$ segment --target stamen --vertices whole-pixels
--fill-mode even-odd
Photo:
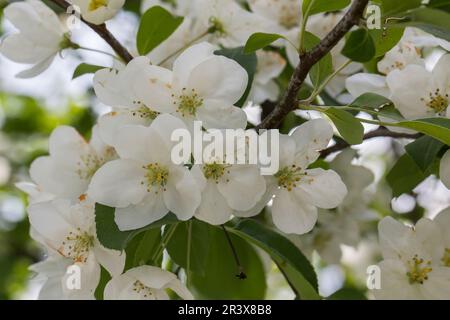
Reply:
[[[429,266],[431,265],[431,261],[426,261],[426,262],[422,259],[417,257],[419,255],[415,255],[408,263],[409,267],[409,272],[407,272],[407,277],[408,275],[410,284],[418,283],[423,285],[424,281],[428,280],[428,275],[433,269]]]
[[[300,182],[301,178],[307,174],[303,172],[301,168],[296,166],[297,165],[292,165],[291,167],[287,167],[287,166],[279,170],[275,175],[275,176],[278,180],[278,186],[279,186],[288,190],[289,192],[293,188],[297,187],[297,183]]]
[[[132,290],[137,293],[144,297],[144,298],[148,298],[152,296],[153,295],[153,291],[152,288],[145,286],[141,281],[137,280],[133,283],[133,287]]]
[[[195,116],[197,109],[203,105],[203,99],[199,97],[194,88],[189,91],[185,88],[182,89],[182,94],[177,97],[174,95],[171,96],[176,99],[173,103],[174,105],[178,105],[176,112],[180,113],[183,117],[190,116]]]
[[[226,171],[228,173],[230,172],[226,169],[230,166],[228,165],[214,162],[209,164],[205,164],[203,167],[203,172],[206,179],[211,179],[218,183],[220,178],[222,178]],[[230,180],[226,180],[227,182]]]
[[[445,247],[444,254],[441,260],[444,266],[449,267],[450,267],[450,248],[446,248]]]
[[[86,232],[82,232],[79,227],[75,232],[71,231],[62,243],[62,245],[58,252],[65,257],[70,258],[75,262],[86,262],[88,254],[90,249],[93,245],[94,241],[94,237]]]
[[[426,102],[427,107],[431,108],[432,109],[439,115],[445,115],[445,112],[449,104],[449,96],[450,95],[441,93],[439,88],[437,88],[434,92],[430,92],[428,97],[426,98],[421,98],[421,101]]]
[[[108,0],[91,0],[89,4],[88,10],[91,11],[97,10],[98,8],[102,7],[106,7],[108,4]]]
[[[142,168],[146,169],[145,180],[141,182],[142,185],[147,184],[147,192],[151,192],[154,187],[156,195],[161,190],[166,192],[166,187],[169,175],[169,172],[167,168],[157,163],[150,163]]]

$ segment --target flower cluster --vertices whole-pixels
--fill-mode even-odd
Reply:
[[[319,12],[309,17],[302,13],[302,0],[247,0],[245,6],[235,0],[188,0],[168,1],[142,0],[142,13],[158,5],[170,15],[185,17],[179,26],[155,48],[128,61],[116,61],[108,68],[97,68],[93,78],[93,87],[97,101],[109,107],[109,111],[99,116],[88,141],[70,126],[59,126],[50,134],[48,155],[36,158],[29,169],[32,182],[21,182],[16,185],[29,195],[28,213],[31,237],[46,249],[47,259],[31,267],[45,281],[40,298],[95,299],[103,270],[107,272],[109,280],[100,294],[106,299],[169,299],[168,289],[184,300],[194,298],[177,274],[162,269],[163,262],[128,263],[127,251],[107,248],[98,235],[97,206],[110,207],[114,213],[114,228],[119,232],[139,231],[171,215],[180,223],[200,220],[210,226],[223,226],[231,221],[257,220],[287,236],[307,254],[316,251],[327,264],[339,263],[342,257],[341,245],[357,246],[362,236],[361,225],[368,220],[365,215],[375,194],[370,188],[377,180],[371,170],[356,164],[357,152],[348,147],[348,135],[356,134],[354,127],[342,129],[342,122],[355,120],[361,128],[361,141],[366,138],[359,118],[335,106],[326,110],[321,94],[337,104],[370,92],[391,100],[402,121],[426,118],[450,118],[450,54],[442,54],[432,68],[426,63],[425,48],[450,49],[448,42],[412,28],[407,28],[401,40],[377,62],[376,73],[369,73],[365,65],[348,59],[344,54],[345,38],[339,39],[330,51],[332,73],[325,77],[326,86],[316,86],[312,74],[304,83],[311,97],[297,102],[307,110],[319,111],[329,116],[308,115],[273,142],[278,147],[270,156],[279,158],[279,168],[272,174],[263,176],[260,162],[251,162],[249,141],[245,141],[244,163],[235,163],[223,152],[198,155],[189,151],[190,163],[176,163],[173,159],[175,147],[174,132],[181,130],[195,134],[195,124],[202,123],[201,131],[207,133],[251,130],[259,138],[264,132],[252,130],[249,108],[241,108],[246,101],[262,106],[262,113],[272,111],[274,103],[284,99],[281,92],[283,80],[296,82],[291,70],[301,63],[306,31],[324,39],[345,15],[344,11]],[[383,252],[381,289],[373,293],[378,298],[450,298],[450,239],[446,232],[450,222],[448,209],[433,221],[423,218],[412,229],[388,216],[379,223],[380,246]],[[80,49],[55,12],[38,0],[27,0],[9,5],[3,13],[19,31],[6,37],[0,45],[0,53],[18,63],[30,64],[32,68],[17,74],[24,78],[38,75],[48,68],[58,53],[66,49]],[[114,17],[125,4],[125,0],[74,0],[70,3],[78,8],[84,21],[95,27]],[[255,64],[251,73],[243,62],[223,53],[224,49],[244,47],[253,33],[279,33],[269,50],[259,49],[253,54]],[[439,173],[441,181],[450,189],[450,150],[441,147]],[[380,115],[369,123],[390,127],[394,120]],[[340,152],[331,162],[322,152],[333,144]],[[68,270],[79,272],[79,284]],[[162,253],[169,243],[157,243]],[[167,225],[157,229],[166,236]],[[221,145],[237,142],[227,138]],[[190,260],[184,274],[189,278]]]

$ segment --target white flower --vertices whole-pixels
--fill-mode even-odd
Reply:
[[[90,272],[93,268],[80,263],[75,263],[70,259],[58,256],[49,256],[46,260],[37,263],[30,266],[29,269],[37,274],[33,280],[42,280],[43,284],[39,292],[38,299],[41,300],[63,300],[67,299],[74,300],[95,300],[94,293],[100,279],[100,273],[96,272]],[[68,286],[74,283],[67,277],[74,273],[70,272],[74,266],[81,268],[80,269],[79,277],[80,275],[80,288],[75,288]],[[96,263],[91,258],[89,264]]]
[[[274,24],[270,21],[256,14],[250,12],[244,9],[233,0],[198,0],[197,6],[198,10],[196,15],[198,23],[202,26],[205,31],[214,29],[214,33],[210,37],[210,41],[221,45],[225,47],[231,48],[245,45],[246,42],[251,35],[256,32],[273,32],[273,28]]]
[[[169,300],[169,297],[166,291],[168,289],[173,290],[180,298],[187,300],[192,300],[193,296],[175,275],[169,272],[153,266],[145,265],[131,269],[119,276],[113,277],[107,284],[105,288],[104,295],[105,300]]]
[[[276,189],[272,207],[273,223],[282,231],[286,233],[304,234],[310,231],[317,221],[318,211],[317,207],[328,209],[337,207],[347,194],[347,188],[337,173],[331,170],[315,169],[307,169],[309,165],[318,159],[319,151],[327,146],[333,135],[333,129],[325,119],[315,119],[307,122],[296,129],[291,136],[280,136],[280,170],[273,177],[278,188]]]
[[[274,79],[278,77],[282,72],[286,65],[286,62],[279,53],[268,51],[258,50],[256,53],[258,59],[256,72],[253,81],[252,88],[249,94],[248,100],[254,103],[259,104],[267,100],[273,101],[277,101],[280,91],[278,86]]]
[[[449,189],[450,189],[450,150],[448,150],[444,155],[441,160],[440,165],[440,171],[439,175],[441,180],[445,186]]]
[[[97,238],[96,233],[94,206],[93,202],[86,200],[72,206],[68,200],[52,200],[54,201],[36,203],[31,205],[28,209],[30,223],[33,230],[38,237],[34,237],[48,249],[51,256],[57,256],[67,258],[71,263],[79,266],[87,276],[98,281],[90,284],[91,290],[95,290],[96,285],[100,278],[100,264],[112,275],[117,275],[123,272],[125,261],[125,253],[103,247]]]
[[[384,260],[379,264],[381,271],[381,289],[372,291],[377,299],[450,299],[450,270],[448,263],[448,251],[449,242],[443,241],[443,235],[447,233],[450,221],[447,212],[438,216],[435,222],[424,218],[417,222],[414,228],[406,226],[390,217],[384,218],[379,225],[379,240]]]
[[[213,55],[215,47],[208,43],[200,43],[189,48],[178,57],[174,63],[172,71],[156,66],[149,66],[136,74],[135,91],[142,95],[139,100],[146,105],[159,112],[176,115],[185,121],[191,127],[194,120],[201,120],[205,128],[246,128],[246,116],[244,111],[237,107],[233,106],[242,96],[245,92],[248,80],[247,72],[236,62],[223,56]]]
[[[72,0],[73,4],[79,7],[81,12],[82,18],[88,22],[98,25],[103,23],[108,20],[114,17],[123,6],[126,0]]]
[[[442,57],[434,68],[432,72],[427,71],[424,66],[414,65],[409,65],[402,70],[395,70],[389,73],[387,77],[387,83],[391,92],[391,99],[401,114],[407,119],[414,119],[439,116],[450,118],[450,108],[448,108],[450,101],[449,95],[450,93],[450,53]]]
[[[94,127],[93,133],[93,137],[90,143],[86,142],[82,136],[73,128],[68,126],[60,126],[53,131],[49,139],[49,151],[50,155],[37,158],[31,165],[30,170],[30,175],[32,179],[37,185],[39,191],[56,196],[75,200],[79,197],[85,194],[91,178],[97,169],[104,163],[115,156],[115,151],[111,148],[106,146],[97,139],[96,127]]]
[[[123,126],[119,131],[114,146],[120,158],[107,163],[96,172],[89,186],[88,195],[101,204],[116,207],[115,220],[121,230],[137,229],[162,218],[170,211],[177,215],[180,220],[187,220],[192,217],[201,200],[199,188],[189,170],[181,165],[175,165],[171,160],[171,148],[173,144],[170,140],[173,130],[182,128],[187,129],[182,121],[170,115],[165,114],[157,117],[152,123],[150,127],[136,125],[132,126]]]
[[[134,91],[133,83],[134,83],[136,74],[146,67],[150,66],[149,60],[145,57],[138,57],[129,62],[122,70],[110,69],[103,69],[96,72],[94,78],[94,88],[96,95],[101,102],[109,106],[114,107],[112,111],[100,117],[98,121],[99,133],[102,140],[109,145],[113,145],[118,130],[121,126],[134,124],[148,126],[156,117],[159,114],[139,100],[139,94]]]
[[[4,9],[5,18],[9,20],[20,32],[6,37],[1,43],[0,48],[0,52],[9,59],[19,63],[34,65],[30,69],[20,72],[16,77],[23,78],[30,78],[38,75],[47,69],[51,64],[58,52],[65,48],[70,46],[70,42],[65,37],[62,25],[59,20],[56,14],[41,1],[33,0],[29,0],[21,2],[16,2],[9,5]]]
[[[368,200],[366,189],[374,180],[374,175],[370,170],[362,166],[353,165],[351,162],[356,155],[356,151],[349,148],[339,154],[330,164],[330,168],[337,172],[347,187],[348,192],[344,199],[335,211],[323,210],[319,210],[319,227],[313,230],[311,243],[315,250],[317,250],[322,259],[331,264],[339,264],[342,255],[341,244],[352,246],[357,246],[360,239],[360,228],[359,223],[367,210]]]
[[[358,73],[349,77],[345,80],[345,84],[346,88],[353,98],[355,99],[361,95],[367,93],[374,93],[388,98],[390,95],[390,91],[387,85],[386,81],[386,77],[376,74],[362,73]]]
[[[289,30],[295,27],[298,27],[301,21],[302,15],[302,0],[280,0],[276,1],[270,0],[247,0],[251,10],[257,14],[262,16],[266,18],[270,21],[274,21],[278,24],[280,29]]]
[[[202,200],[196,212],[195,217],[211,224],[217,225],[222,224],[228,221],[232,215],[243,217],[248,217],[260,213],[254,211],[248,212],[256,206],[266,191],[265,179],[260,174],[259,166],[250,164],[227,164],[225,151],[222,159],[212,156],[208,159],[203,159],[203,164],[194,164],[191,171],[202,191]],[[230,142],[224,141],[225,146]],[[237,146],[236,139],[233,144]]]

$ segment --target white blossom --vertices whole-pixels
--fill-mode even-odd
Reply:
[[[99,25],[112,18],[120,11],[124,4],[126,0],[72,0],[73,4],[79,8],[80,8],[82,18],[87,21],[94,24]]]

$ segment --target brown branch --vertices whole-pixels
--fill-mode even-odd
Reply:
[[[391,131],[384,127],[379,127],[379,128],[364,135],[363,140],[366,140],[378,137],[402,138],[412,139],[416,139],[423,135],[419,134],[414,134],[395,132]],[[342,150],[351,146],[343,140],[339,140],[336,144],[328,148],[321,151],[321,157],[324,158],[331,154]]]
[[[332,31],[324,37],[318,45],[308,52],[300,54],[300,63],[295,69],[288,85],[288,87],[281,100],[270,114],[263,120],[261,124],[256,127],[257,130],[262,129],[270,129],[277,128],[288,113],[296,109],[297,105],[297,96],[300,89],[312,67],[323,58],[326,54],[330,52],[352,27],[358,24],[369,1],[370,0],[355,0],[350,8],[338,24],[334,27]]]
[[[105,24],[97,25],[88,22],[83,19],[80,19],[87,25],[108,43],[122,60],[127,63],[133,59],[133,56],[129,52],[110,32],[107,28]],[[71,6],[71,4],[64,0],[49,0],[51,1],[60,7],[65,10]]]

